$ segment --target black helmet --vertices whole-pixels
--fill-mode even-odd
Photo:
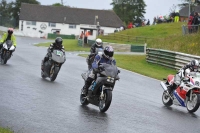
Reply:
[[[104,49],[104,56],[109,59],[109,58],[113,57],[114,53],[114,51],[112,47],[113,46],[106,46]]]
[[[194,71],[197,71],[199,66],[199,64],[198,60],[192,60],[190,63]]]
[[[13,30],[14,32],[13,28],[8,28],[8,33],[9,35],[13,34]]]
[[[61,47],[63,41],[61,37],[57,37],[55,40],[55,43],[57,47]]]

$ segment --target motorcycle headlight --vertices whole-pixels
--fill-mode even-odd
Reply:
[[[108,77],[107,80],[107,82],[109,82],[113,83],[114,82],[114,78]]]

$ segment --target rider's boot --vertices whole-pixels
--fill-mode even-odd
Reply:
[[[87,96],[88,90],[88,89],[90,86],[93,80],[92,78],[88,77],[86,81],[85,80],[85,84],[82,89],[82,93],[86,96]]]

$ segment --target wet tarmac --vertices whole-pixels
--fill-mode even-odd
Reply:
[[[9,127],[17,133],[92,133],[96,132],[111,133],[167,133],[172,132],[179,133],[195,133],[199,132],[200,126],[200,110],[193,114],[188,113],[186,108],[174,106],[167,108],[162,103],[161,97],[163,91],[159,84],[158,80],[153,79],[134,73],[125,70],[121,70],[120,77],[121,79],[116,84],[114,89],[112,102],[110,107],[106,113],[100,113],[98,107],[91,105],[85,107],[81,105],[79,100],[80,90],[84,83],[81,77],[81,73],[87,69],[85,58],[77,56],[77,53],[73,53],[67,52],[67,59],[65,63],[62,67],[55,82],[50,82],[49,79],[42,79],[40,75],[40,65],[42,60],[46,53],[46,48],[33,46],[32,43],[45,42],[49,40],[32,38],[18,37],[17,39],[18,45],[13,57],[8,62],[6,65],[0,65],[0,127]]]

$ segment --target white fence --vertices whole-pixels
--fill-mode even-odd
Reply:
[[[165,50],[159,49],[147,48],[146,55],[146,61],[149,62],[156,64],[157,64],[169,67],[175,69],[179,69],[191,61],[191,60],[196,59],[200,62],[200,56],[198,56],[176,52]]]

